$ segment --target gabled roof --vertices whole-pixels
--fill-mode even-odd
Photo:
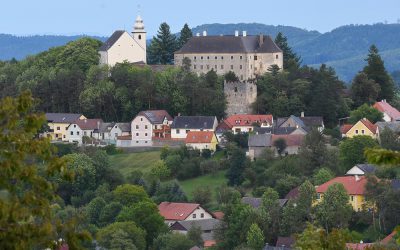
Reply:
[[[285,117],[277,118],[276,126],[279,127],[290,118],[292,118],[300,127],[305,128],[319,127],[323,125],[323,117],[321,116],[302,116],[298,117],[298,116],[291,115],[290,117]]]
[[[159,211],[161,216],[162,216],[167,220],[175,220],[177,221],[184,220],[196,209],[200,207],[200,204],[194,203],[183,203],[167,202],[163,202],[158,205],[158,207]]]
[[[335,183],[340,183],[342,184],[349,195],[363,195],[365,192],[365,186],[367,182],[367,180],[365,176],[340,176],[342,177],[337,177],[317,187],[316,190],[317,193],[324,193],[327,191],[328,187],[334,184]]]
[[[377,102],[372,106],[376,109],[383,113],[386,113],[392,120],[393,121],[399,120],[400,118],[400,112],[395,108],[388,103],[387,104],[386,100],[381,100],[383,101]]]
[[[224,216],[224,213],[221,211],[216,211],[212,213],[216,219],[218,219],[222,220]]]
[[[375,125],[367,119],[365,118],[360,120],[371,132],[375,134],[377,129],[377,126]]]
[[[253,135],[249,135],[248,142],[248,146],[251,147],[270,147],[272,144],[272,135],[270,134],[255,134]]]
[[[375,165],[369,164],[357,164],[356,166],[360,169],[365,173],[373,173],[377,170],[376,169]]]
[[[171,128],[178,129],[213,129],[214,123],[217,117],[213,116],[177,116],[178,117],[175,117],[172,126],[171,124]]]
[[[289,191],[289,192],[285,197],[285,199],[296,199],[298,198],[300,193],[299,190],[300,187],[298,187],[300,186],[296,187]]]
[[[108,51],[118,40],[126,31],[122,30],[117,30],[107,39],[99,49],[99,51]]]
[[[258,124],[267,123],[270,125],[274,124],[273,123],[273,116],[271,115],[259,115],[239,114],[235,114],[237,115],[232,115],[225,119],[225,123],[231,128],[235,126],[252,126],[252,124],[256,123]]]
[[[341,126],[340,129],[340,130],[342,134],[346,134],[353,126],[352,124],[345,124]]]
[[[185,140],[185,143],[211,143],[214,136],[214,132],[210,131],[189,131]]]
[[[165,118],[169,121],[171,121],[173,120],[166,110],[145,110],[147,111],[142,111],[137,115],[141,115],[144,116],[149,120],[151,124],[162,124]]]
[[[179,224],[180,225],[187,231],[188,231],[193,227],[198,227],[203,231],[216,229],[220,222],[220,220],[212,218],[211,219],[193,220],[182,221],[178,221],[171,225],[171,229],[174,229],[175,226]]]
[[[194,36],[178,51],[174,54],[206,53],[272,53],[277,53],[282,51],[275,43],[270,36],[263,36],[256,35],[258,36]],[[263,42],[260,44],[261,37]]]
[[[292,237],[281,237],[279,236],[276,243],[276,247],[293,247],[291,246],[295,243],[295,239]]]
[[[222,120],[218,125],[216,129],[216,132],[219,133],[223,133],[232,129],[231,128],[225,121],[226,120]]]
[[[131,124],[129,123],[118,123],[114,124],[116,125],[120,128],[122,132],[130,132],[131,130]]]
[[[82,115],[83,114],[69,113],[46,113],[45,115],[48,122],[59,123],[72,123],[79,119]]]
[[[280,135],[287,134],[285,135],[293,133],[294,131],[298,129],[302,129],[303,130],[302,128],[288,127],[278,127],[272,126],[274,127],[256,127],[254,128],[254,132],[258,134],[267,134],[265,133]]]
[[[400,133],[400,121],[395,121],[391,122],[379,122],[375,123],[379,129],[380,133],[381,132],[386,128],[387,128],[394,132],[395,133]]]
[[[363,250],[371,247],[375,244],[373,243],[346,243],[346,249],[351,250]]]
[[[243,202],[241,203],[247,204],[253,207],[254,208],[259,208],[262,204],[262,198],[248,197],[242,197],[241,201]],[[286,199],[279,199],[279,206],[282,207],[286,204],[288,200]]]
[[[100,127],[98,131],[99,133],[103,133],[110,132],[113,127],[114,127],[115,123],[113,122],[110,122],[106,123],[102,123],[100,126]]]
[[[79,120],[79,119],[74,122],[83,130],[91,130],[98,129],[103,122],[103,120],[101,119],[83,119]]]
[[[287,146],[301,146],[303,142],[305,136],[302,134],[298,134],[280,135],[276,135],[272,134],[272,145],[275,144],[273,143],[279,139],[284,139],[286,143]]]

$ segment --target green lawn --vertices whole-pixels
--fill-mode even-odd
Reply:
[[[161,151],[156,151],[137,152],[133,153],[123,153],[109,156],[109,159],[111,167],[116,169],[120,171],[125,177],[134,170],[140,170],[144,172],[149,171],[154,164],[160,159],[160,155]]]
[[[226,184],[227,180],[226,181],[225,175],[226,171],[224,170],[216,173],[202,176],[196,178],[190,179],[183,181],[179,181],[179,183],[185,193],[190,200],[192,197],[192,192],[197,188],[206,186],[210,187],[213,193],[213,195],[212,200],[215,201],[215,188],[223,184]]]

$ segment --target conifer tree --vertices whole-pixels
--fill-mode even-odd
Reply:
[[[365,60],[369,63],[364,67],[363,71],[368,77],[368,78],[373,80],[380,85],[381,90],[378,96],[378,100],[386,99],[388,101],[392,101],[394,97],[395,91],[394,81],[388,73],[385,68],[384,63],[379,53],[378,49],[375,45],[371,45],[368,56]]]
[[[170,28],[168,24],[164,22],[160,26],[157,34],[152,40],[150,45],[148,49],[148,58],[149,64],[173,64],[174,53],[177,48],[177,40],[175,36],[171,33]]]
[[[264,236],[261,230],[257,224],[253,223],[250,227],[250,228],[247,234],[247,244],[251,249],[256,250],[260,250],[263,248],[264,244]]]
[[[180,36],[178,42],[179,49],[194,35],[186,22],[185,24],[181,31],[180,32]]]
[[[276,45],[282,50],[283,54],[283,68],[286,69],[291,69],[295,68],[296,69],[300,67],[300,58],[297,54],[293,52],[291,47],[289,46],[287,41],[287,37],[285,36],[280,32],[276,35],[275,41]]]
[[[380,91],[380,86],[372,79],[368,79],[368,76],[363,72],[358,73],[353,80],[351,88],[352,97],[354,104],[355,107],[361,106],[362,104],[366,103],[371,105],[375,102],[377,98]]]

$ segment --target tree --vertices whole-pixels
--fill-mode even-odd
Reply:
[[[287,146],[285,139],[281,138],[280,138],[276,140],[275,140],[273,144],[277,151],[280,156],[281,156],[283,152],[284,152]]]
[[[318,186],[334,178],[335,176],[329,169],[325,168],[322,168],[320,169],[314,173],[313,178],[313,184],[317,186]]]
[[[382,148],[390,150],[399,151],[400,151],[400,141],[397,134],[387,127],[385,127],[381,133],[380,131],[379,137],[379,141]]]
[[[334,228],[345,228],[350,220],[353,209],[349,203],[349,197],[343,185],[338,183],[335,183],[328,187],[327,191],[324,194],[321,202],[316,206],[316,210],[315,212],[318,223],[328,232]]]
[[[256,223],[252,223],[249,230],[247,233],[247,244],[251,249],[256,250],[261,250],[264,246],[264,236],[261,230]]]
[[[384,63],[379,53],[378,49],[375,45],[371,45],[368,56],[365,60],[368,64],[364,67],[363,71],[368,77],[368,78],[373,80],[380,85],[380,92],[378,96],[379,101],[385,99],[389,102],[393,100],[395,94],[395,90],[394,81],[388,73],[385,68]]]
[[[193,226],[188,230],[187,235],[188,239],[192,241],[196,246],[203,246],[204,244],[204,242],[202,238],[202,234],[203,232],[200,227]]]
[[[178,43],[179,47],[176,49],[179,49],[185,45],[193,35],[193,34],[187,23],[185,23],[184,27],[181,29],[179,38]]]
[[[153,249],[162,250],[185,250],[189,249],[194,246],[194,242],[193,242],[185,235],[178,233],[169,233],[167,234],[159,235],[154,241]]]
[[[340,160],[341,172],[344,173],[356,164],[367,162],[363,152],[368,148],[373,148],[378,145],[376,141],[369,136],[362,135],[360,136],[356,136],[352,138],[348,138],[340,143],[339,147],[340,153]]]
[[[291,47],[289,46],[287,41],[287,37],[285,36],[280,32],[276,35],[275,41],[276,45],[282,50],[283,54],[283,68],[291,70],[292,69],[298,69],[300,66],[300,57],[296,55],[297,54],[293,52]]]
[[[151,174],[160,179],[161,180],[166,180],[171,175],[171,171],[167,166],[164,161],[160,160],[156,162],[154,167],[150,170]]]
[[[115,222],[103,228],[98,231],[96,237],[99,245],[104,248],[109,249],[112,247],[112,243],[117,244],[118,241],[120,245],[120,239],[122,238],[124,241],[124,245],[130,244],[129,245],[133,244],[138,250],[142,250],[146,249],[145,232],[141,229],[133,222]],[[128,238],[131,242],[126,242]],[[121,232],[117,233],[119,231],[123,231],[122,235]]]
[[[96,197],[91,201],[88,204],[85,208],[86,215],[89,222],[89,223],[93,224],[97,224],[98,220],[99,222],[99,217],[102,209],[106,206],[106,203],[104,199],[100,197]]]
[[[64,160],[54,156],[54,149],[47,138],[38,138],[37,133],[46,121],[44,115],[33,113],[34,101],[30,93],[24,91],[18,98],[7,97],[0,100],[0,168],[0,188],[5,198],[0,200],[0,208],[1,212],[0,221],[0,249],[28,249],[54,247],[54,240],[64,238],[71,249],[80,249],[79,241],[89,239],[88,233],[82,232],[78,234],[74,224],[70,221],[62,224],[54,215],[52,209],[57,200],[56,189],[56,183],[50,180],[56,174],[61,174],[65,177],[71,179],[71,175],[66,170],[66,164]]]
[[[354,124],[358,122],[360,120],[364,118],[365,118],[372,122],[373,123],[375,123],[379,121],[382,121],[383,117],[383,115],[381,112],[374,108],[366,104],[363,104],[355,110],[351,111],[350,114],[349,122],[352,124]]]
[[[209,186],[204,186],[198,188],[192,192],[193,199],[193,203],[194,202],[198,203],[204,206],[206,206],[211,202],[212,198],[212,194],[211,190]]]
[[[314,169],[318,168],[327,164],[329,157],[329,153],[325,141],[324,137],[322,133],[316,129],[312,129],[305,137],[303,143],[300,148],[299,155],[300,156],[304,171],[305,174],[310,175],[314,170]]]
[[[244,151],[239,148],[235,146],[231,146],[231,150],[228,150],[229,157],[228,162],[229,160],[229,168],[226,174],[226,175],[228,179],[228,185],[233,186],[240,185],[244,180],[243,173],[246,166],[246,156]]]
[[[174,53],[177,47],[177,41],[175,35],[171,34],[170,28],[168,24],[164,22],[160,26],[156,38],[154,36],[148,49],[148,58],[149,64],[172,64],[174,57]]]
[[[141,201],[148,201],[150,200],[147,194],[143,188],[144,187],[134,185],[126,184],[117,187],[113,192],[113,196],[115,201],[119,202],[123,205],[127,206]]]
[[[137,250],[136,246],[134,245],[127,232],[124,231],[120,229],[117,229],[116,231],[112,233],[110,243],[110,250]]]
[[[378,83],[377,83],[372,79],[368,79],[368,77],[364,72],[360,72],[360,73],[356,75],[352,82],[351,89],[352,99],[354,103],[354,106],[358,107],[366,103],[366,104],[370,105],[374,104],[377,99],[378,96],[380,91],[380,87]]]

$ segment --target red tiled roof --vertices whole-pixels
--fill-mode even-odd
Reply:
[[[258,123],[259,124],[263,123],[267,123],[270,125],[274,124],[273,123],[273,116],[271,115],[258,115],[240,114],[236,114],[238,115],[233,115],[228,117],[225,121],[230,128],[234,126],[250,126],[254,123]]]
[[[346,249],[353,250],[363,250],[368,248],[374,245],[374,243],[346,243]]]
[[[214,135],[214,132],[210,131],[189,131],[185,140],[185,143],[209,143],[211,142]]]
[[[83,130],[91,130],[98,129],[103,122],[103,120],[101,119],[83,119],[81,120],[76,120],[75,123]]]
[[[365,176],[340,176],[342,177],[337,177],[317,187],[316,190],[317,193],[324,193],[327,191],[328,187],[335,183],[340,183],[342,184],[349,195],[363,195],[365,191],[365,186],[367,182],[367,180]]]
[[[375,125],[367,119],[365,118],[366,119],[362,119],[361,122],[374,134],[376,134],[377,128],[377,126]]]
[[[204,246],[205,248],[214,246],[215,244],[216,246],[216,241],[214,240],[205,240],[204,242]]]
[[[352,124],[345,124],[343,125],[342,125],[340,129],[342,134],[346,134],[353,126]]]
[[[162,216],[167,220],[178,220],[176,221],[184,220],[196,209],[200,206],[200,204],[190,203],[181,203],[167,202],[163,202],[158,205],[158,207],[159,211],[161,216]]]
[[[216,211],[214,212],[213,213],[213,214],[215,218],[220,220],[223,219],[224,215],[225,214],[221,211]]]
[[[400,119],[400,113],[397,109],[393,107],[388,103],[385,101],[379,101],[381,102],[377,102],[372,106],[376,109],[383,113],[386,113],[392,120],[393,121]]]
[[[380,243],[384,244],[388,244],[393,238],[396,234],[398,232],[394,231],[382,240],[381,241]]]
[[[290,248],[295,243],[295,239],[292,237],[278,237],[276,244],[276,247],[285,247]]]
[[[284,134],[278,135],[272,134],[272,145],[274,145],[274,142],[279,139],[283,139],[286,141],[286,145],[289,146],[301,146],[302,143],[304,139],[304,135],[302,134]]]

